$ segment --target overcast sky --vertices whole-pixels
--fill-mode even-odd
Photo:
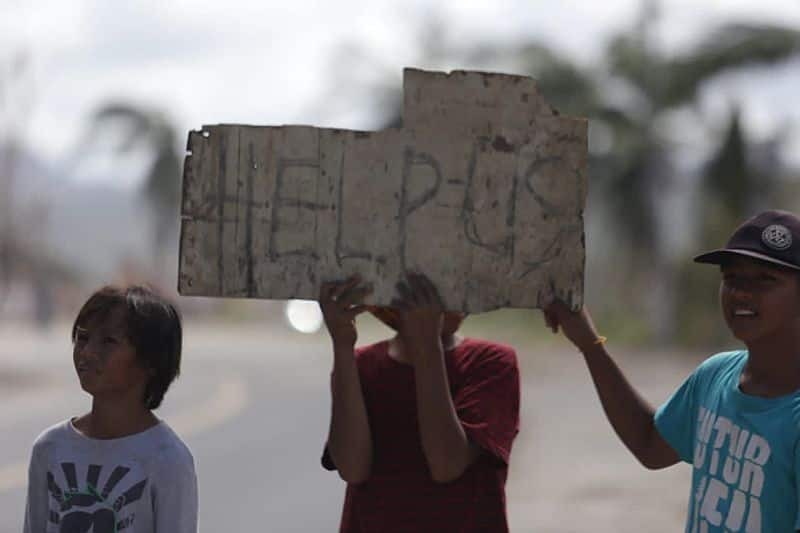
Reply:
[[[372,78],[400,84],[403,66],[450,69],[466,65],[424,63],[420,55],[417,27],[434,13],[445,22],[444,33],[452,43],[509,42],[522,38],[539,38],[587,65],[599,60],[604,38],[633,22],[639,2],[634,0],[584,1],[580,0],[410,1],[386,0],[356,1],[282,2],[235,0],[218,1],[0,0],[0,60],[17,50],[29,51],[32,66],[30,79],[12,95],[18,103],[0,109],[5,115],[29,107],[32,113],[23,123],[26,139],[42,157],[57,163],[73,147],[87,116],[99,105],[110,100],[128,100],[166,109],[181,131],[220,122],[266,124],[300,123],[351,128],[375,127],[374,111],[365,104],[364,84]],[[662,2],[663,12],[656,38],[672,51],[688,46],[716,24],[733,20],[775,22],[800,27],[800,0],[674,0]],[[800,84],[800,60],[768,73],[726,78],[702,103],[706,112],[722,114],[733,99],[746,101],[748,127],[757,135],[765,135],[787,123],[800,127],[800,110],[796,94]],[[331,88],[332,61],[343,49],[344,42],[353,44],[365,58],[359,72],[338,72]]]

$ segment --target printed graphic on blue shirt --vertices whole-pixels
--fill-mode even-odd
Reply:
[[[148,479],[131,479],[130,468],[123,466],[115,466],[108,475],[100,465],[89,465],[84,481],[79,482],[75,463],[65,462],[60,465],[66,485],[62,487],[53,472],[47,472],[48,491],[57,504],[55,509],[51,508],[49,522],[59,526],[59,533],[113,533],[124,530],[133,525],[136,515],[129,506],[142,498]],[[104,483],[100,489],[100,479],[104,477]]]
[[[764,467],[772,454],[769,444],[762,436],[742,428],[729,419],[703,407],[699,407],[694,460],[694,468],[703,473],[696,487],[691,531],[701,533],[709,531],[709,526],[722,527],[731,531],[744,531],[748,533],[760,533],[762,522],[761,497],[765,481]]]
[[[693,465],[692,481],[685,533],[782,533],[800,530],[798,479],[800,472],[800,391],[773,398],[748,395],[740,390],[740,377],[750,355],[745,351],[721,352],[701,364],[657,411],[655,421],[658,431],[685,462]]]

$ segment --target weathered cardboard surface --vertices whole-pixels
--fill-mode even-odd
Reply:
[[[582,302],[585,249],[583,227],[587,169],[587,121],[559,116],[541,99],[531,78],[473,72],[435,73],[406,69],[404,128],[365,132],[296,126],[216,125],[189,134],[184,176],[179,291],[185,295],[317,299],[320,283],[358,273],[375,287],[369,303],[387,306],[396,295],[395,284],[406,271],[425,272],[437,286],[448,309],[478,312],[503,307],[540,307],[554,294],[577,308]]]

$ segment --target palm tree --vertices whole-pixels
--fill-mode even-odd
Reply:
[[[669,57],[658,51],[649,43],[646,36],[652,33],[653,18],[644,16],[639,29],[632,33],[619,35],[613,39],[608,49],[611,75],[622,81],[637,94],[641,102],[636,119],[624,125],[634,131],[628,132],[641,140],[641,146],[635,152],[652,155],[630,166],[629,172],[619,173],[615,189],[619,197],[650,205],[646,209],[623,215],[621,229],[638,228],[629,237],[637,241],[654,242],[658,236],[654,233],[659,223],[654,218],[657,213],[652,192],[657,187],[652,181],[658,174],[647,170],[650,158],[664,152],[668,147],[655,128],[660,118],[679,108],[692,105],[700,89],[718,76],[732,70],[778,62],[800,52],[800,32],[780,27],[733,24],[723,26],[714,31],[694,49],[678,57]],[[636,197],[630,198],[631,190],[637,191]]]
[[[675,170],[669,166],[672,142],[659,133],[657,127],[669,113],[692,105],[702,87],[722,74],[735,70],[776,63],[800,52],[800,32],[782,27],[729,24],[715,30],[695,48],[677,57],[670,57],[657,50],[647,38],[656,19],[652,14],[654,3],[650,2],[643,12],[639,26],[635,31],[619,35],[612,40],[608,48],[610,75],[623,82],[639,101],[637,113],[627,113],[633,119],[615,125],[618,133],[638,140],[627,153],[621,152],[621,164],[608,183],[608,199],[615,199],[618,231],[642,253],[636,255],[642,260],[633,262],[634,271],[643,273],[642,287],[652,287],[651,320],[660,341],[671,339],[675,331],[676,270],[667,251],[660,245],[669,223],[660,207],[660,192],[675,176]],[[712,177],[710,183],[726,201],[724,210],[737,220],[745,209],[742,192],[754,190],[753,175],[744,160],[745,148],[736,111],[732,111],[728,142],[721,146],[724,155],[713,156],[718,165],[708,168],[717,177],[725,166],[725,181]]]
[[[179,225],[179,215],[181,188],[181,171],[182,157],[179,151],[179,142],[176,129],[168,118],[159,110],[142,107],[128,103],[109,103],[98,108],[92,115],[87,133],[79,146],[78,157],[82,157],[102,137],[108,126],[116,126],[117,142],[113,147],[114,152],[119,155],[143,148],[149,155],[150,162],[145,170],[142,192],[152,210],[154,218],[152,243],[155,263],[157,268],[169,252],[177,249],[177,229]]]

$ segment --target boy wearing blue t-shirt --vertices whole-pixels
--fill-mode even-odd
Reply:
[[[620,439],[645,467],[658,470],[681,461],[694,464],[686,532],[716,532],[781,533],[800,530],[798,475],[800,471],[800,219],[791,213],[767,210],[746,221],[736,230],[724,248],[697,256],[694,261],[719,265],[721,270],[720,302],[724,318],[733,335],[745,344],[747,349],[720,353],[703,362],[656,412],[635,391],[606,351],[603,337],[598,336],[587,309],[573,314],[563,303],[555,302],[544,311],[547,323],[556,332],[559,326],[584,356],[608,418]]]

